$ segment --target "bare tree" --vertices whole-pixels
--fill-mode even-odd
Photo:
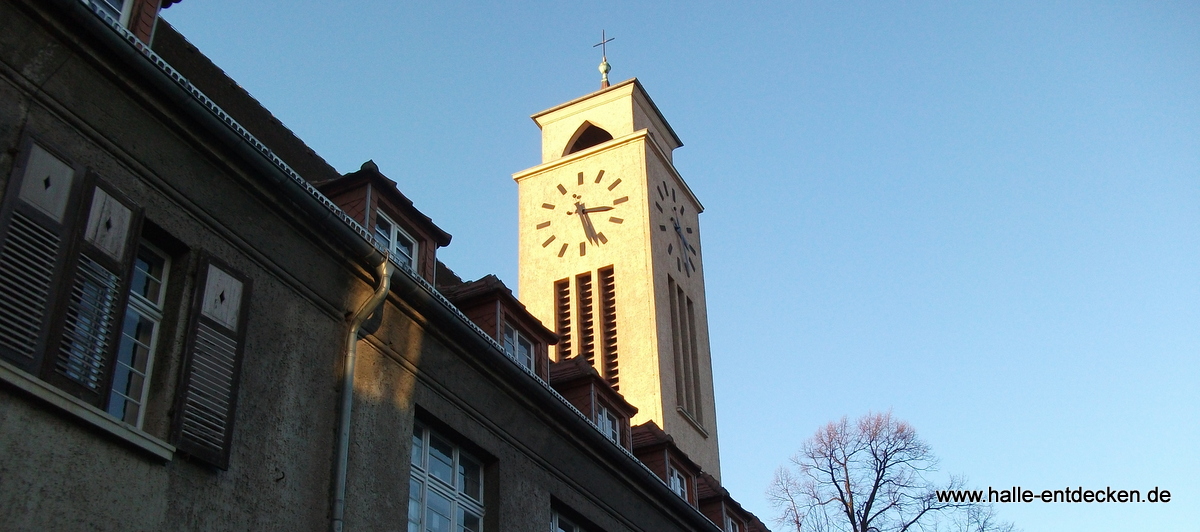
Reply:
[[[867,413],[853,425],[844,417],[821,428],[791,460],[792,464],[778,469],[767,495],[780,511],[779,522],[798,532],[898,532],[952,530],[964,532],[1011,531],[1012,525],[996,521],[990,505],[939,501],[935,491],[963,489],[963,480],[953,477],[945,485],[937,486],[926,476],[936,470],[937,460],[928,446],[908,423],[895,419],[888,413]]]

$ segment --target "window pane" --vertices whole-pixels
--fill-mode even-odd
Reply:
[[[422,436],[423,430],[417,427],[414,430],[412,441],[411,460],[411,464],[417,467],[424,467],[423,463],[424,443]]]
[[[532,344],[523,338],[518,338],[517,361],[527,368],[532,367],[532,362],[533,358],[532,353]]]
[[[130,289],[131,293],[141,296],[151,303],[157,305],[161,305],[161,290],[166,262],[165,258],[145,246],[141,246],[135,260],[133,276]]]
[[[426,531],[431,532],[451,532],[451,504],[450,500],[431,490],[426,493],[427,499],[426,524]]]
[[[459,488],[461,492],[478,501],[481,501],[481,466],[469,458],[460,454],[459,475]]]
[[[422,489],[422,483],[415,479],[410,479],[410,493],[408,509],[408,532],[421,532],[422,504],[421,505]]]
[[[431,434],[430,442],[428,471],[431,475],[443,481],[452,486],[454,486],[453,447],[436,436]]]
[[[95,3],[103,11],[115,20],[119,20],[121,16],[124,0],[101,0]]]
[[[374,238],[381,246],[391,250],[391,242],[392,226],[390,222],[381,216],[377,216],[377,220],[375,228]]]
[[[464,509],[460,506],[458,518],[459,516],[458,532],[481,532],[481,520],[480,516],[469,510]]]
[[[400,233],[396,233],[396,251],[410,258],[414,256],[415,244],[411,239]]]
[[[509,324],[504,324],[504,345],[505,353],[512,358],[516,358],[516,334],[513,328]]]
[[[141,372],[145,371],[148,362],[152,340],[156,322],[143,315],[136,309],[128,306],[125,316],[117,356],[119,362]]]
[[[558,532],[578,532],[579,529],[569,521],[560,516],[556,516],[557,525],[556,530]]]
[[[619,425],[614,415],[610,412],[606,410],[604,413],[604,428],[606,432],[606,436],[612,441],[617,442],[619,438]]]

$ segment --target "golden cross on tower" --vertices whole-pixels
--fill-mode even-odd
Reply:
[[[602,47],[602,61],[599,67],[599,71],[602,73],[601,85],[601,89],[609,87],[608,73],[611,69],[611,68],[606,59],[606,44],[615,38],[606,38],[605,30],[602,29],[602,41],[592,46],[594,47]]]

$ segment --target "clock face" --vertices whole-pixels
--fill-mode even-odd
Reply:
[[[689,277],[696,269],[695,261],[697,256],[698,235],[686,204],[674,188],[664,181],[656,185],[656,193],[653,198],[653,214],[657,219],[657,229],[666,236],[667,242],[666,253],[670,262],[674,262],[678,271]]]
[[[610,240],[603,230],[625,222],[621,215],[621,206],[630,198],[621,192],[621,179],[605,174],[604,170],[599,170],[594,176],[579,172],[574,180],[556,183],[545,203],[541,204],[541,213],[536,222],[536,233],[541,240],[540,246],[561,258],[575,253],[585,257],[589,249],[607,244]]]

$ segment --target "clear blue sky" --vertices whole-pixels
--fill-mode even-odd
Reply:
[[[616,38],[608,50],[614,81],[638,76],[685,144],[675,163],[707,209],[702,220],[724,483],[741,503],[767,521],[776,514],[762,496],[774,471],[824,422],[886,408],[912,423],[941,457],[943,472],[966,475],[974,486],[1167,488],[1175,497],[1168,505],[1009,504],[997,512],[1026,530],[1196,530],[1200,512],[1200,5],[1194,2],[776,3],[735,6],[731,3],[549,2],[511,6],[441,2],[332,2],[188,0],[165,11],[165,17],[340,171],[351,171],[370,158],[455,240],[439,256],[466,279],[493,273],[516,286],[516,188],[510,174],[539,163],[539,133],[529,115],[597,89],[600,29]]]

